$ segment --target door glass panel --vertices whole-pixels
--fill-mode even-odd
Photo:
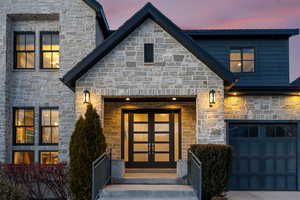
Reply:
[[[155,131],[158,132],[168,132],[169,130],[169,124],[168,123],[164,124],[157,124],[156,122],[155,127]]]
[[[174,153],[175,153],[174,157],[175,161],[179,160],[179,116],[176,112],[176,114],[174,114]]]
[[[136,152],[133,156],[134,162],[147,162],[148,160],[148,154],[140,153],[137,154]]]
[[[168,122],[169,120],[169,114],[167,113],[162,113],[160,114],[155,114],[155,122]]]
[[[169,152],[169,144],[155,144],[155,152]]]
[[[155,134],[155,142],[169,142],[169,134]]]
[[[148,142],[148,134],[134,134],[134,141],[137,142]]]
[[[134,120],[134,122],[147,122],[148,120],[148,114],[134,114],[133,118]]]
[[[148,144],[134,144],[134,152],[148,152]]]
[[[148,123],[146,124],[134,124],[134,132],[148,132]]]
[[[159,153],[161,154],[155,154],[155,162],[169,162],[169,154]]]
[[[124,114],[124,161],[127,162],[128,160],[128,147],[129,149],[128,145],[129,141],[128,136],[128,114]]]

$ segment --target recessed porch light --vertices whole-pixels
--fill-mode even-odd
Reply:
[[[127,97],[125,100],[128,101],[130,101],[130,98]]]
[[[178,99],[174,97],[173,96],[172,100],[175,101]]]

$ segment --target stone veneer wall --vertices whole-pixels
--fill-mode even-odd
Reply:
[[[230,96],[226,97],[224,103],[225,119],[252,120],[300,120],[300,96]]]
[[[68,160],[68,150],[70,137],[74,128],[75,119],[74,102],[74,93],[62,83],[59,79],[78,62],[96,47],[96,15],[94,10],[81,0],[8,0],[1,3],[0,12],[0,67],[1,71],[0,76],[0,116],[0,152],[1,156],[0,161],[11,161],[12,142],[12,108],[22,106],[35,107],[35,135],[36,141],[34,146],[16,146],[12,148],[15,150],[35,150],[35,160],[38,161],[38,150],[59,150],[60,160],[64,161]],[[60,57],[61,69],[52,71],[39,69],[39,46],[36,46],[36,66],[35,70],[17,71],[13,70],[13,30],[23,31],[28,30],[36,32],[36,45],[39,44],[39,31],[43,30],[47,31],[56,30],[60,31],[60,39],[61,55]],[[58,106],[60,113],[60,141],[59,146],[38,146],[39,130],[39,107]]]
[[[143,24],[134,31],[84,75],[76,82],[76,110],[77,114],[83,113],[85,109],[82,105],[82,94],[83,90],[87,89],[91,92],[92,101],[97,103],[102,102],[103,97],[121,96],[140,97],[190,96],[197,97],[196,106],[196,123],[197,127],[196,141],[199,143],[225,143],[224,103],[223,105],[224,92],[223,80],[220,78],[205,65],[194,56],[169,34],[157,24],[148,18]],[[144,43],[154,43],[154,64],[144,64]],[[209,108],[208,100],[208,96],[211,89],[215,90],[217,94],[217,104]]]
[[[182,139],[181,143],[182,153],[182,159],[187,159],[187,151],[191,144],[196,144],[196,106],[195,102],[138,102],[125,103],[117,102],[108,102],[104,104],[104,132],[108,146],[112,151],[113,159],[120,160],[121,158],[121,117],[122,109],[149,109],[153,108],[160,109],[181,109],[181,125],[182,123],[181,131]]]

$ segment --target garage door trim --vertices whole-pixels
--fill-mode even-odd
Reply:
[[[297,190],[300,191],[300,120],[225,120],[226,124],[226,143],[229,144],[229,124],[293,124],[297,125],[297,135],[296,139],[297,147],[297,159],[296,163],[297,171]]]

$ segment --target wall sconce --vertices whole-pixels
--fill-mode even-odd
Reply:
[[[209,104],[211,108],[212,106],[212,105],[216,103],[216,98],[215,100],[216,96],[215,98],[215,92],[216,94],[215,90],[211,90],[209,93]]]
[[[84,93],[84,104],[86,104],[90,103],[90,92],[87,90],[86,90],[82,93]]]

